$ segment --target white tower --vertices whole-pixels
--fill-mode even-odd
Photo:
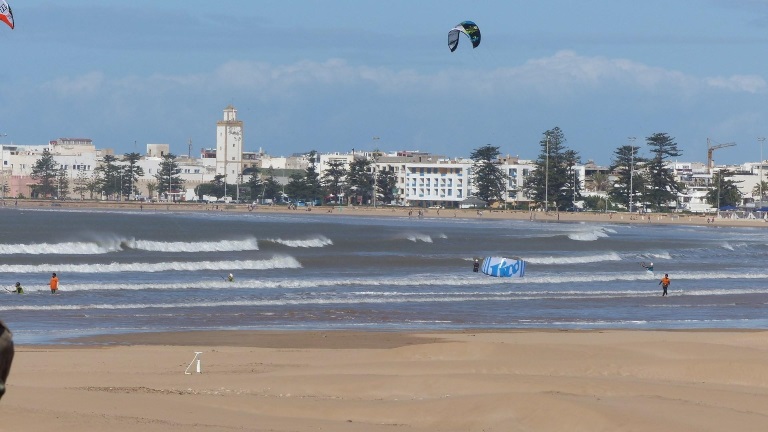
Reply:
[[[239,184],[238,180],[242,170],[243,138],[243,122],[237,119],[237,111],[231,104],[223,110],[223,120],[217,122],[217,135],[216,140],[217,144],[216,161],[216,175],[226,175],[225,182],[231,184]]]

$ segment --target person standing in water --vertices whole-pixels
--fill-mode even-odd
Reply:
[[[53,273],[49,283],[51,291],[51,294],[57,294],[58,288],[58,284],[59,280],[55,272]]]
[[[17,294],[24,294],[24,292],[23,288],[20,283],[21,282],[16,282],[15,287],[13,292],[14,292]]]
[[[666,273],[659,283],[662,287],[663,288],[663,292],[662,296],[667,296],[668,286],[669,286],[671,282],[667,274]]]

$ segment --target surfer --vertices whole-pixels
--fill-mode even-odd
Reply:
[[[58,288],[58,284],[59,280],[55,272],[53,273],[49,283],[51,291],[51,294],[57,294]]]
[[[641,263],[641,266],[650,272],[653,272],[654,266],[652,262],[647,263],[649,264],[643,263]]]
[[[662,296],[667,296],[667,293],[668,287],[671,282],[667,274],[666,273],[659,283],[662,287],[663,288],[663,292]]]
[[[478,258],[476,258],[474,259],[473,268],[473,272],[478,272],[479,270],[479,262]]]
[[[229,273],[228,278],[227,276],[227,280],[228,282],[232,282],[234,281],[234,277],[232,273]]]
[[[23,288],[20,283],[21,282],[16,282],[15,287],[15,291],[13,291],[17,294],[24,294],[24,292]]]

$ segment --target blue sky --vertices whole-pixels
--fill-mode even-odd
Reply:
[[[450,157],[468,156],[473,149],[489,144],[499,147],[502,153],[533,159],[545,129],[562,128],[569,148],[598,163],[610,164],[615,149],[635,137],[645,150],[644,138],[661,131],[675,138],[686,161],[706,161],[707,137],[715,143],[737,142],[714,153],[716,164],[755,161],[761,156],[757,137],[768,135],[768,0],[463,0],[301,0],[135,0],[128,2],[105,0],[8,0],[15,13],[16,29],[0,28],[0,134],[2,143],[42,144],[59,137],[91,137],[98,148],[109,147],[120,153],[145,150],[145,143],[169,143],[175,154],[187,154],[190,138],[194,152],[215,145],[215,124],[228,104],[234,105],[245,124],[245,150],[281,155],[307,151],[418,150],[440,153]],[[481,28],[482,42],[474,51],[464,37],[453,54],[447,48],[447,31],[462,20],[473,20]]]

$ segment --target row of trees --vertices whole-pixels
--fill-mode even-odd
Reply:
[[[305,171],[290,175],[288,183],[283,188],[274,178],[273,172],[269,170],[262,176],[257,168],[249,172],[251,178],[245,185],[246,192],[252,199],[265,198],[275,200],[279,200],[284,194],[298,200],[313,201],[326,199],[337,201],[341,195],[349,198],[351,203],[378,202],[390,203],[395,200],[396,186],[396,178],[394,172],[390,170],[382,170],[376,171],[374,161],[363,158],[355,158],[347,168],[345,163],[341,161],[332,161],[324,171],[318,173],[317,164],[317,154],[314,150],[309,153],[310,164]],[[377,150],[374,157],[381,155]],[[204,194],[198,192],[198,197]]]
[[[138,165],[141,155],[137,153],[126,153],[120,160],[112,155],[106,155],[103,159],[103,163],[94,169],[92,176],[87,176],[85,170],[79,170],[77,176],[73,181],[72,191],[83,199],[87,195],[92,199],[97,195],[102,195],[110,199],[127,199],[139,193],[138,184],[138,179],[144,175],[144,169]],[[65,199],[69,197],[70,189],[70,180],[64,167],[56,162],[52,154],[46,149],[32,168],[31,177],[36,183],[32,189],[32,197]],[[167,154],[161,162],[159,172],[153,177],[157,180],[148,184],[151,196],[155,191],[161,194],[180,191],[184,182],[179,175],[179,169],[173,154]]]
[[[681,155],[676,142],[667,133],[655,133],[645,139],[651,158],[640,157],[640,146],[622,145],[615,150],[609,170],[614,174],[615,180],[610,183],[606,174],[596,174],[592,180],[600,190],[607,190],[609,201],[594,196],[583,199],[586,208],[596,210],[621,207],[633,210],[639,205],[658,211],[667,210],[684,186],[675,181],[673,169],[668,168],[668,161]],[[576,201],[582,201],[582,187],[575,166],[581,162],[579,154],[565,146],[566,139],[562,130],[557,127],[545,131],[539,143],[540,151],[534,163],[535,169],[524,181],[523,192],[541,209],[564,210],[574,206]],[[499,148],[489,145],[476,149],[470,156],[474,163],[473,178],[477,197],[489,203],[505,203],[506,175],[499,167]],[[706,199],[711,206],[737,205],[742,197],[733,178],[733,172],[719,171],[712,179]],[[765,182],[761,190],[768,191]]]

